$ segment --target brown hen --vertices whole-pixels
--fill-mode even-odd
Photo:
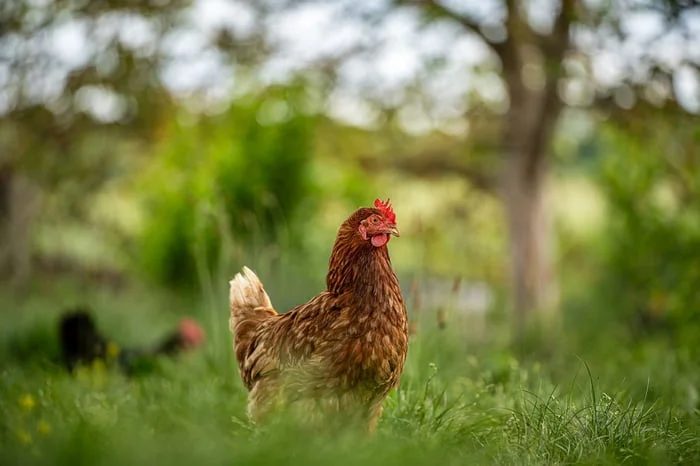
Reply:
[[[398,281],[390,262],[387,246],[391,235],[399,236],[394,213],[389,203],[376,200],[374,208],[360,208],[341,225],[332,251],[327,278],[327,289],[307,302],[283,314],[277,313],[257,276],[247,267],[230,282],[230,328],[233,335],[234,349],[244,384],[249,390],[248,414],[253,421],[259,421],[276,405],[299,405],[308,414],[340,413],[344,419],[357,418],[373,431],[382,409],[381,405],[390,390],[398,384],[406,357],[408,340],[406,311]]]

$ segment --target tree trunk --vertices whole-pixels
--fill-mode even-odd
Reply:
[[[553,219],[546,189],[549,171],[548,159],[552,136],[562,106],[557,87],[563,71],[562,61],[569,46],[569,28],[574,14],[575,0],[563,0],[550,35],[545,37],[532,35],[526,22],[517,14],[515,0],[508,0],[507,4],[509,13],[506,23],[508,34],[506,41],[494,49],[502,61],[504,78],[508,92],[510,107],[504,119],[503,132],[503,152],[506,156],[504,171],[504,204],[510,236],[512,284],[513,288],[516,336],[521,339],[527,326],[532,321],[550,320],[558,308],[559,291],[554,262],[554,242]],[[541,88],[531,82],[527,85],[523,74],[528,63],[543,68],[544,82]]]
[[[26,282],[30,274],[31,268],[31,227],[38,208],[38,198],[36,189],[29,180],[22,176],[10,165],[0,166],[0,276],[9,278],[10,282],[17,286]]]
[[[504,203],[510,237],[511,273],[514,296],[515,332],[521,338],[529,322],[550,319],[557,311],[559,300],[559,291],[554,262],[555,237],[553,229],[553,217],[547,195],[547,186],[549,171],[549,150],[553,133],[561,108],[561,103],[556,92],[557,79],[555,75],[549,78],[543,89],[537,90],[529,89],[523,85],[518,76],[510,75],[510,93],[511,107],[504,121],[503,150],[506,155],[504,171]]]
[[[546,179],[547,170],[543,167],[535,177],[529,174],[522,161],[526,158],[519,154],[510,154],[511,160],[506,167],[504,196],[510,243],[511,268],[516,332],[520,337],[533,316],[538,320],[551,317],[556,311],[558,304],[558,289],[553,258],[554,246],[553,222],[549,203],[547,198]]]

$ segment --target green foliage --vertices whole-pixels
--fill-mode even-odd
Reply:
[[[300,211],[312,188],[309,175],[312,139],[312,122],[297,109],[294,90],[270,94],[248,102],[239,102],[223,115],[190,122],[178,121],[167,130],[155,161],[145,181],[149,206],[139,252],[142,265],[149,275],[168,285],[192,285],[204,274],[215,270],[220,261],[223,247],[260,248],[277,241],[295,242],[293,225],[298,225]],[[223,245],[227,239],[233,244]]]
[[[607,261],[601,281],[618,310],[645,328],[671,327],[675,334],[695,338],[700,328],[700,295],[697,291],[700,275],[696,251],[700,251],[700,171],[698,147],[700,140],[700,131],[696,125],[664,123],[656,127],[653,133],[640,134],[610,127],[603,136],[604,158],[599,179],[609,206],[609,225],[606,231]]]

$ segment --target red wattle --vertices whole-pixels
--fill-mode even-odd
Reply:
[[[374,247],[379,247],[383,246],[388,242],[390,238],[388,234],[379,234],[371,237],[371,242]]]

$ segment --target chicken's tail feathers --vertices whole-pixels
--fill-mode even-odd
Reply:
[[[244,266],[242,272],[237,274],[230,282],[230,329],[236,341],[244,339],[257,329],[258,324],[270,316],[277,315],[265,290],[262,283],[253,271]]]
[[[230,307],[233,314],[234,309],[243,308],[253,308],[260,307],[273,308],[268,295],[265,291],[262,283],[254,272],[244,265],[242,273],[238,273],[230,282]]]
[[[255,347],[256,338],[263,323],[278,314],[273,308],[270,300],[261,282],[253,271],[244,266],[242,272],[237,274],[230,282],[230,314],[229,327],[233,337],[233,348],[245,383],[250,388],[249,382],[246,375],[248,356]]]

